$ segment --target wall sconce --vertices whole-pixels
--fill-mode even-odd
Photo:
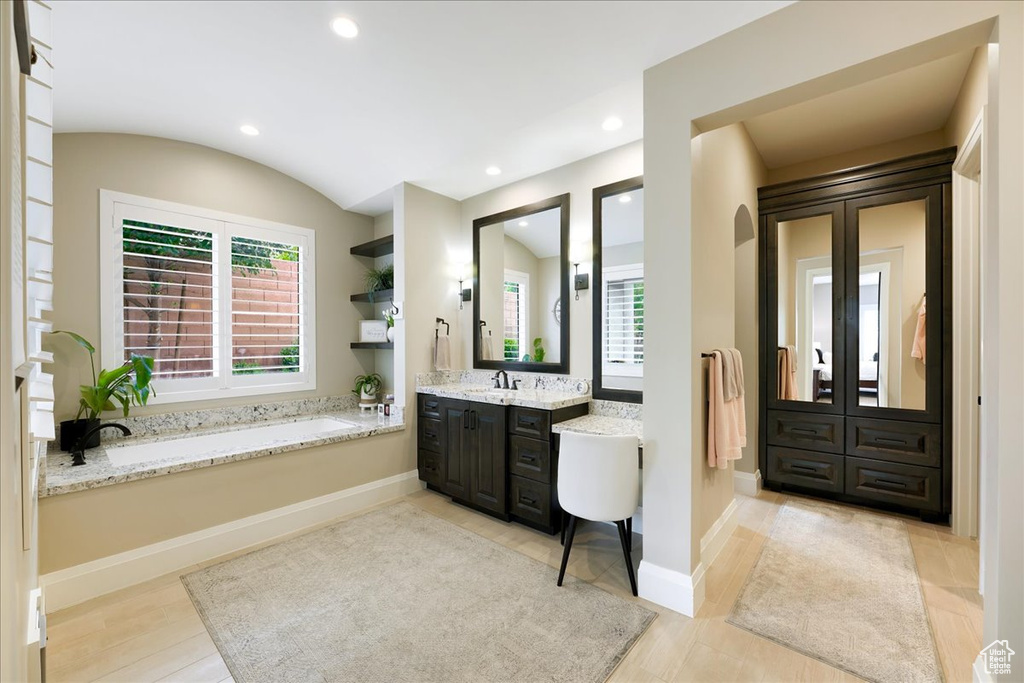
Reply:
[[[462,310],[464,302],[468,302],[472,300],[472,289],[463,287],[464,282],[469,279],[468,273],[468,269],[466,266],[462,266],[459,271],[460,273],[458,281],[459,283],[459,290],[458,294],[460,301],[459,309]]]
[[[585,260],[584,248],[582,244],[577,243],[570,246],[570,259],[574,267],[574,280],[575,300],[580,300],[579,291],[589,289],[589,273],[579,274],[579,266],[581,262]]]

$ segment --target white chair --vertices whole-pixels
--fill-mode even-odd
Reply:
[[[638,474],[638,439],[634,436],[603,436],[566,432],[562,432],[560,439],[557,491],[560,506],[568,515],[568,532],[564,539],[564,549],[557,585],[562,585],[578,519],[602,522],[616,522],[633,595],[638,594],[631,556],[631,539],[632,517],[639,504],[640,488]]]

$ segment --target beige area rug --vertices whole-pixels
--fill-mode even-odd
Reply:
[[[236,682],[301,681],[417,682],[446,681],[603,682],[655,616],[654,612],[570,577],[557,588],[557,570],[434,516],[404,501],[386,508],[251,553],[184,576],[183,581]]]
[[[942,675],[925,609],[918,573],[904,521],[848,508],[790,500],[781,509],[760,556],[736,602],[728,622],[868,680],[879,682],[942,681]]]

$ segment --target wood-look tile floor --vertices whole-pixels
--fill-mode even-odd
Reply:
[[[758,555],[786,495],[765,491],[756,498],[739,496],[739,525],[706,575],[706,601],[695,618],[689,618],[639,599],[659,615],[612,674],[610,682],[733,681],[858,681],[855,677],[724,622]],[[178,577],[200,566],[178,572],[48,615],[48,681],[179,681],[193,683],[231,681],[231,676]],[[971,666],[981,647],[982,607],[978,589],[978,545],[973,541],[953,536],[947,528],[907,520],[928,614],[947,682],[971,681]],[[473,512],[429,491],[420,491],[405,499],[440,517],[557,568],[561,557],[559,539]],[[615,527],[587,522],[578,529],[568,571],[575,576],[631,601],[631,594]],[[642,536],[634,537],[634,559],[637,565],[642,554]],[[202,566],[229,559],[225,556]]]

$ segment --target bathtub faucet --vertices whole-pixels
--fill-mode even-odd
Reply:
[[[126,436],[130,436],[131,432],[129,428],[119,423],[113,422],[108,422],[96,426],[88,430],[79,437],[72,452],[73,466],[84,465],[86,462],[84,456],[85,445],[91,437],[102,429],[110,427],[119,429]]]

